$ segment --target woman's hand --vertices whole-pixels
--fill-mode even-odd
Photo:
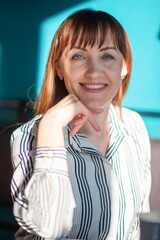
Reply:
[[[64,146],[63,128],[69,123],[76,117],[76,121],[75,119],[71,132],[70,130],[70,136],[74,136],[75,134],[82,126],[86,121],[90,121],[89,122],[95,131],[100,131],[100,128],[96,122],[92,114],[78,99],[75,95],[71,94],[68,95],[68,96],[63,99],[57,104],[46,112],[39,124],[37,142],[37,147],[47,147]],[[100,113],[103,110],[99,110]]]

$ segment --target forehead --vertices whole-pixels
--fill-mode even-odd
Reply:
[[[112,35],[110,31],[109,30],[105,36],[99,32],[94,36],[94,38],[89,41],[88,40],[88,39],[80,35],[75,43],[75,45],[82,46],[87,46],[87,45],[91,47],[95,46],[95,45],[99,47],[97,48],[101,48],[104,45],[111,45],[115,46],[115,42]],[[82,39],[83,37],[83,41]]]

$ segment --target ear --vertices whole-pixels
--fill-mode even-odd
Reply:
[[[123,63],[121,74],[121,79],[123,80],[127,74],[128,73],[127,68],[127,66],[124,60]]]
[[[58,60],[55,64],[55,66],[56,72],[59,78],[62,79],[63,79],[63,76],[62,71],[60,66],[60,62]]]

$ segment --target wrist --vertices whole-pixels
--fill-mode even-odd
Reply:
[[[37,143],[37,147],[63,147],[65,146],[64,141],[64,136],[63,129],[55,124],[47,124],[45,125],[40,123],[39,127],[38,128]]]

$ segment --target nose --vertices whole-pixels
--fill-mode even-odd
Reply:
[[[86,72],[86,77],[89,78],[94,78],[92,79],[100,77],[102,74],[102,68],[100,62],[96,59],[90,59],[88,62]]]

